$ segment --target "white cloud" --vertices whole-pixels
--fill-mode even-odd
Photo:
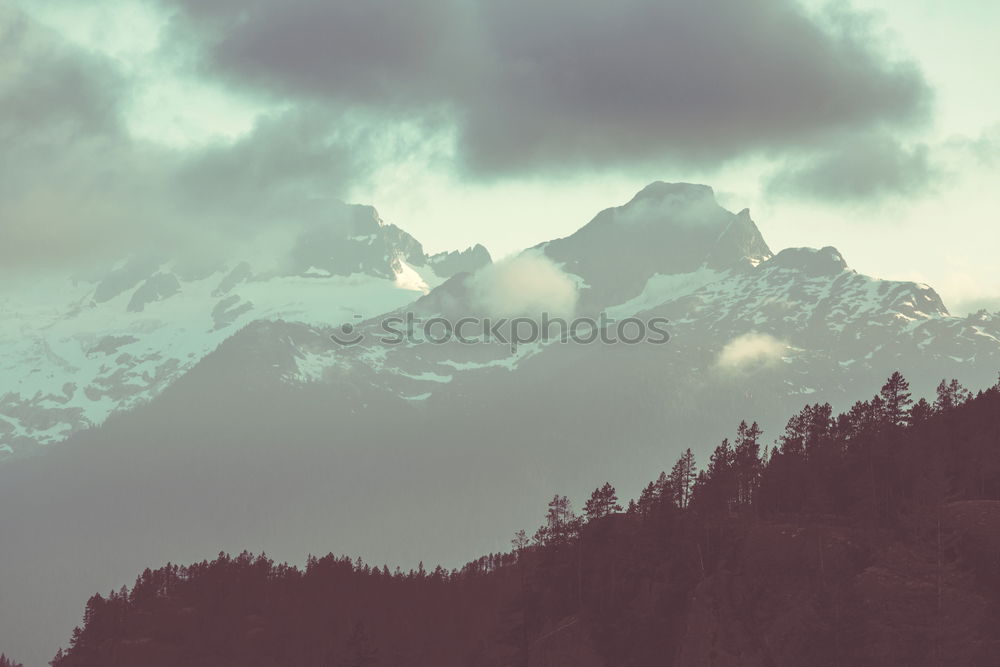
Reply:
[[[721,351],[716,362],[716,367],[725,371],[746,371],[777,363],[788,346],[786,342],[780,340],[768,334],[751,332],[735,338],[726,344]]]
[[[538,316],[544,312],[553,316],[570,317],[574,313],[578,297],[576,282],[547,257],[535,251],[530,251],[485,267],[472,277],[472,296],[474,305],[493,316],[503,317]]]

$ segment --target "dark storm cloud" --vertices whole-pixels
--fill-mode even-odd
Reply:
[[[0,5],[0,131],[5,140],[27,142],[56,133],[63,139],[112,133],[119,129],[117,102],[122,83],[112,70],[103,66],[100,58],[58,44],[58,36],[37,26],[22,13],[11,7]]]
[[[468,12],[460,0],[368,0],[364,2],[305,2],[294,0],[286,3],[256,2],[241,6],[241,21],[225,25],[212,53],[216,66],[253,84],[293,94],[310,96],[316,92],[348,103],[407,108],[449,100],[465,87],[476,45]]]
[[[435,130],[419,123],[410,124],[411,133],[399,131],[388,123],[374,122],[370,115],[361,120],[351,113],[313,104],[301,104],[278,113],[260,116],[250,133],[233,142],[220,143],[180,154],[172,170],[167,188],[172,206],[185,216],[225,234],[245,235],[255,229],[290,223],[308,223],[329,218],[332,200],[343,200],[352,186],[365,182],[383,165],[401,163],[422,148],[423,137]]]
[[[346,188],[373,168],[380,134],[328,109],[300,105],[280,114],[262,118],[250,133],[237,141],[191,150],[172,150],[132,139],[122,118],[131,88],[114,62],[74,46],[13,8],[0,7],[0,226],[0,264],[6,269],[75,265],[119,258],[124,253],[154,250],[182,254],[221,237],[238,238],[252,228],[322,214],[322,201],[344,195]]]
[[[125,223],[122,216],[116,219],[106,202],[116,195],[121,182],[114,173],[133,157],[123,149],[124,136],[118,106],[124,83],[102,59],[66,45],[55,33],[42,28],[11,6],[0,6],[0,175],[0,263],[7,267],[45,256],[57,261],[89,245],[91,239]]]
[[[234,143],[221,143],[190,154],[179,165],[172,185],[192,207],[215,215],[238,216],[245,222],[245,213],[280,205],[284,214],[293,215],[297,204],[321,193],[334,196],[342,193],[342,189],[365,165],[363,148],[367,140],[362,133],[347,133],[346,137],[334,130],[335,119],[316,109],[294,109],[279,115],[260,119],[250,134]]]
[[[788,156],[843,138],[922,119],[930,92],[914,66],[888,60],[873,46],[866,19],[853,15],[812,20],[788,0],[625,0],[615,3],[569,1],[375,0],[366,1],[152,0],[179,10],[160,46],[161,57],[198,52],[199,75],[274,101],[285,112],[261,118],[252,132],[235,142],[181,151],[134,140],[124,119],[134,85],[117,62],[76,46],[6,5],[0,11],[0,260],[6,266],[116,255],[141,245],[185,247],[194,232],[231,234],[250,227],[322,214],[322,201],[340,197],[379,168],[436,148],[442,138],[455,137],[459,174],[470,179],[530,174],[595,165],[613,168],[656,160],[704,167],[757,150]]]
[[[932,151],[925,145],[906,146],[889,136],[855,136],[835,148],[811,158],[795,160],[771,175],[766,184],[767,192],[821,200],[847,202],[870,200],[893,195],[906,195],[931,187],[942,173],[932,159]]]
[[[572,0],[416,0],[241,2],[230,0],[172,0],[183,9],[178,32],[201,34],[207,49],[206,63],[211,70],[245,86],[294,99],[308,99],[408,115],[448,108],[458,129],[459,158],[479,176],[588,164],[611,165],[659,159],[706,164],[757,150],[782,150],[810,144],[830,134],[886,123],[904,123],[924,118],[930,95],[923,77],[911,63],[890,61],[877,49],[866,18],[844,12],[820,19],[809,16],[791,0],[624,0],[613,3]]]

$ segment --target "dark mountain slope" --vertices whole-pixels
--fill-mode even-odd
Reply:
[[[1000,387],[971,398],[957,385],[941,384],[935,404],[911,401],[905,380],[894,375],[877,396],[836,417],[825,404],[809,406],[793,417],[769,454],[755,425],[742,424],[734,441],[722,443],[699,474],[684,457],[621,512],[611,485],[595,490],[579,519],[557,494],[536,537],[515,536],[513,553],[487,556],[453,572],[420,568],[405,574],[343,558],[310,559],[304,571],[245,554],[183,568],[169,566],[142,574],[132,589],[93,598],[67,652],[57,657],[55,667],[194,665],[424,665],[438,667],[688,665],[993,665],[1000,646]]]

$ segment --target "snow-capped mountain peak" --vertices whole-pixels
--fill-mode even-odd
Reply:
[[[652,276],[690,273],[703,266],[720,269],[743,263],[756,264],[771,257],[771,252],[747,209],[735,215],[718,205],[711,187],[684,183],[655,182],[647,186],[623,206],[606,209],[571,236],[543,244],[544,252],[568,271],[581,277],[588,286],[581,298],[584,308],[598,309],[621,302],[638,294]]]
[[[399,308],[431,290],[458,270],[474,270],[492,261],[484,247],[428,256],[418,241],[397,226],[385,223],[371,206],[332,205],[320,220],[286,226],[291,243],[276,245],[270,253],[199,263],[196,270],[186,260],[144,256],[127,257],[105,270],[72,277],[54,276],[25,285],[10,280],[0,294],[0,344],[6,352],[0,360],[0,457],[31,451],[35,445],[60,441],[76,431],[102,423],[110,414],[147,403],[235,332],[254,321],[280,319],[330,325]]]

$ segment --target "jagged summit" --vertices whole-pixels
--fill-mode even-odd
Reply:
[[[439,276],[450,277],[460,273],[470,273],[491,263],[492,259],[488,250],[482,245],[478,243],[462,251],[441,252],[427,257],[427,262]]]
[[[754,265],[771,258],[773,254],[750,215],[748,208],[744,208],[736,215],[719,238],[706,261],[706,265],[710,268],[723,269],[735,263],[748,262]]]
[[[645,200],[661,200],[667,198],[690,201],[706,200],[716,203],[713,187],[707,185],[682,182],[672,183],[661,181],[654,181],[640,190],[626,206]]]
[[[704,266],[721,269],[747,262],[756,264],[771,257],[771,252],[747,210],[734,214],[720,206],[709,186],[684,183],[654,182],[641,190],[625,205],[605,210],[571,236],[545,244],[544,251],[554,260],[563,264],[566,270],[581,276],[588,286],[581,298],[585,306],[600,307],[620,302],[639,293],[651,276],[688,273]]]

